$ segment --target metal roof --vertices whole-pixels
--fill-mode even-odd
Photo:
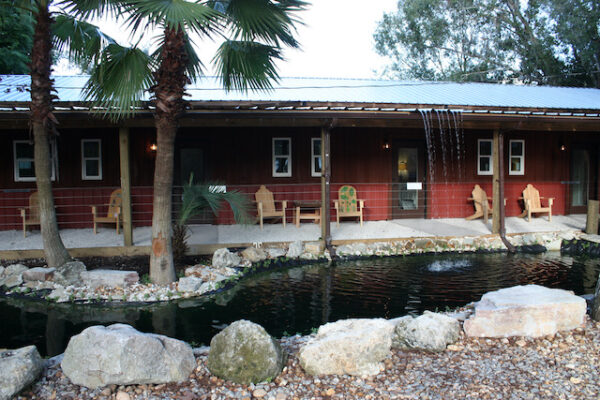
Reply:
[[[600,110],[600,89],[582,88],[469,83],[398,81],[315,78],[281,78],[272,90],[265,92],[226,92],[216,77],[205,77],[187,87],[186,91],[189,95],[186,99],[191,102],[296,102],[300,103],[385,104],[403,105],[407,112],[412,104],[417,108],[430,107],[468,107],[515,108],[530,110]],[[1,103],[17,103],[30,101],[29,89],[30,77],[26,75],[0,75],[0,108],[5,108]],[[83,102],[81,91],[88,77],[80,74],[77,76],[53,76],[59,102]],[[332,105],[328,109],[336,109]]]

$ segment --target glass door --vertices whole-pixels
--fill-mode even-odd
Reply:
[[[425,206],[424,175],[425,169],[423,157],[423,147],[418,143],[414,143],[400,142],[394,148],[394,169],[393,174],[395,181],[392,199],[393,203],[393,218],[413,218],[424,217]]]
[[[571,155],[571,180],[570,213],[582,213],[586,212],[587,200],[589,199],[590,191],[590,154],[587,149],[577,148],[573,148]]]

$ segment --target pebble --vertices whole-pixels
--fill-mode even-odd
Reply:
[[[255,390],[254,390],[252,394],[254,398],[262,398],[267,395],[267,393],[264,389],[260,388]]]
[[[116,396],[115,399],[116,400],[131,400],[131,398],[129,394],[125,392],[121,391],[119,391]]]
[[[276,395],[275,400],[286,400],[287,398],[287,397],[283,392],[282,394],[281,392]]]

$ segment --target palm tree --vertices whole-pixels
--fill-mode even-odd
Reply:
[[[117,118],[132,113],[145,90],[151,90],[157,137],[157,147],[154,178],[152,236],[152,249],[150,259],[150,276],[154,283],[166,284],[175,280],[172,246],[172,198],[174,145],[179,119],[185,110],[184,94],[186,83],[200,76],[202,65],[192,46],[190,35],[205,37],[217,36],[223,38],[226,32],[233,36],[223,41],[213,59],[225,89],[260,90],[269,89],[277,76],[273,60],[281,58],[281,46],[298,47],[292,32],[298,20],[292,15],[307,5],[301,0],[216,0],[191,2],[183,0],[128,0],[120,2],[128,16],[126,20],[135,33],[149,25],[162,29],[157,51],[149,56],[136,48],[129,49],[109,45],[98,67],[92,74],[87,89],[88,98],[92,99],[105,108],[117,107]]]
[[[21,0],[11,2],[12,6],[16,6],[31,13],[34,21],[34,31],[30,65],[31,83],[31,125],[34,141],[34,163],[40,210],[40,223],[45,256],[48,266],[53,267],[60,267],[71,259],[59,235],[51,183],[51,164],[50,147],[56,133],[57,120],[52,112],[52,100],[57,97],[53,94],[53,81],[50,77],[52,66],[52,49],[67,50],[69,57],[79,63],[94,63],[102,47],[111,41],[92,25],[75,19],[63,12],[52,13],[50,10],[51,0]]]

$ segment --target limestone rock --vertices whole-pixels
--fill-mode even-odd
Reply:
[[[349,319],[326,324],[320,327],[315,338],[311,339],[299,352],[299,362],[306,372],[312,375],[344,374],[355,375],[377,375],[383,367],[381,361],[390,354],[394,324],[384,319]]]
[[[197,365],[191,347],[184,342],[161,335],[141,333],[129,325],[115,324],[107,327],[101,326],[93,326],[86,329],[78,335],[72,337],[67,346],[61,366],[64,373],[73,383],[91,388],[114,384],[119,385],[177,382],[185,381]]]
[[[524,336],[535,337],[554,334],[558,331],[573,329],[583,325],[586,312],[586,301],[582,298],[562,289],[551,289],[536,285],[527,285],[508,288],[484,294],[481,299],[475,306],[475,315],[464,322],[464,329],[467,336],[490,337]]]
[[[72,261],[66,263],[60,267],[55,271],[53,281],[63,286],[68,286],[72,285],[77,286],[82,284],[81,275],[82,272],[86,271],[86,267],[82,262],[78,261]]]
[[[223,379],[242,384],[257,383],[276,377],[282,371],[284,364],[284,354],[278,342],[267,333],[260,325],[244,320],[238,320],[213,337],[211,341],[207,366],[211,373]]]
[[[301,256],[303,252],[303,245],[302,241],[295,241],[289,245],[288,252],[287,250],[286,256],[289,258],[297,258]]]
[[[22,277],[25,282],[38,281],[43,281],[52,280],[54,273],[57,270],[54,268],[33,267],[23,272]]]
[[[227,267],[234,267],[241,263],[241,258],[236,254],[232,253],[226,248],[222,248],[214,251],[212,262],[212,266],[216,268]]]
[[[34,382],[39,376],[43,369],[43,362],[35,346],[28,346],[15,350],[8,350],[0,352],[0,400],[9,400],[24,388]]]
[[[445,351],[447,345],[455,342],[459,339],[460,325],[456,319],[441,314],[425,311],[424,314],[415,318],[409,316],[398,319],[396,323],[392,346],[394,348],[423,350],[433,352]]]
[[[60,303],[61,302],[65,302],[69,300],[69,295],[66,291],[64,287],[60,285],[58,285],[48,296],[48,298]]]
[[[3,275],[5,270],[5,267],[1,266],[0,267],[0,279]]]
[[[323,252],[324,245],[323,247],[323,242],[319,241],[315,241],[313,242],[309,242],[305,243],[304,248],[305,252],[318,256]]]
[[[81,272],[80,276],[83,283],[93,289],[101,287],[116,288],[123,288],[139,282],[139,274],[135,271],[126,271],[112,270],[96,269],[98,270],[86,271]]]
[[[190,277],[183,277],[179,279],[178,284],[178,290],[184,292],[194,292],[198,290],[203,283],[203,280],[199,278],[192,276],[188,276]]]
[[[208,282],[218,282],[226,279],[229,277],[237,274],[237,272],[234,268],[226,267],[215,268],[207,266],[201,265],[195,265],[197,266],[190,267],[185,270],[185,277],[194,277],[199,278],[203,281]]]
[[[259,262],[265,260],[267,257],[267,253],[263,250],[259,248],[251,247],[247,248],[241,252],[242,257],[247,260],[253,263]]]
[[[266,251],[269,257],[272,258],[277,258],[282,257],[286,255],[286,251],[284,249],[280,248],[267,248]]]
[[[23,282],[22,276],[23,272],[27,271],[29,268],[21,264],[14,264],[5,268],[1,279],[0,280],[0,286],[5,286],[8,288],[10,288],[21,285]]]

